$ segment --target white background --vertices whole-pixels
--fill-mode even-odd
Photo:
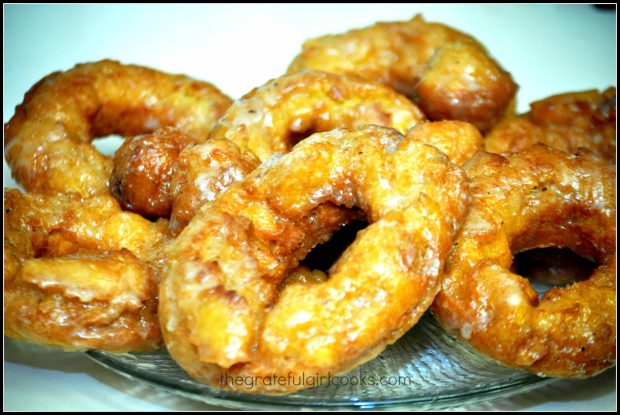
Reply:
[[[52,71],[69,69],[77,63],[110,58],[174,73],[182,73],[213,83],[234,99],[284,72],[305,39],[328,33],[338,33],[353,28],[367,26],[377,21],[406,20],[419,12],[428,20],[442,22],[475,36],[512,75],[519,86],[518,111],[526,111],[529,102],[557,93],[594,88],[602,89],[616,84],[616,12],[602,11],[587,5],[417,5],[413,4],[285,5],[101,5],[4,5],[3,121],[7,122],[25,93],[34,83]],[[4,410],[188,410],[209,409],[206,405],[149,388],[101,368],[82,354],[60,352],[5,339],[4,358]],[[506,399],[497,400],[464,409],[610,410],[616,408],[616,388],[615,369],[585,381],[559,381],[547,387]],[[97,145],[108,154],[119,141],[103,140]],[[3,186],[15,187],[5,162]]]

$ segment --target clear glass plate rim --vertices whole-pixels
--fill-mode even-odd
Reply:
[[[202,390],[194,389],[188,384],[181,387],[177,384],[173,384],[160,377],[138,371],[121,361],[115,359],[109,354],[95,350],[89,350],[85,354],[99,364],[115,372],[135,380],[143,381],[152,386],[162,388],[174,393],[179,393],[191,399],[203,401],[216,401],[225,406],[229,404],[255,406],[260,405],[274,407],[302,408],[304,407],[317,409],[324,408],[342,409],[353,408],[387,408],[401,406],[432,405],[445,406],[455,406],[461,403],[471,403],[485,401],[499,397],[504,397],[544,385],[556,379],[525,373],[520,377],[512,381],[491,386],[487,385],[480,385],[476,387],[456,388],[450,393],[428,397],[407,397],[391,399],[383,399],[379,401],[346,399],[336,400],[311,400],[307,398],[298,396],[291,398],[287,395],[267,395],[238,393],[215,389],[205,384],[201,385]]]

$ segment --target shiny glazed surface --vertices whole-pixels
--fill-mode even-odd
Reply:
[[[530,112],[520,115],[512,115],[503,120],[486,136],[485,145],[487,151],[495,153],[522,151],[539,142],[560,150],[572,153],[583,147],[602,155],[612,160],[616,159],[616,87],[611,87],[602,92],[595,90],[558,94],[532,103]]]
[[[390,88],[352,76],[331,74],[317,71],[305,71],[299,73],[286,75],[268,82],[264,85],[251,91],[231,106],[218,122],[211,133],[209,138],[228,139],[242,148],[251,151],[263,162],[274,153],[286,153],[299,141],[315,132],[327,131],[336,128],[351,128],[367,124],[394,128],[404,135],[411,127],[426,119],[423,113],[410,101]]]
[[[289,66],[288,73],[309,69],[338,73],[353,74],[388,85],[408,96],[416,102],[430,120],[452,119],[471,122],[483,131],[487,131],[499,121],[508,109],[517,89],[510,75],[496,63],[483,46],[472,37],[442,24],[427,22],[419,15],[408,21],[396,22],[382,22],[366,28],[352,30],[343,34],[322,36],[305,42],[300,53]]]
[[[444,154],[454,163],[461,166],[484,149],[484,142],[481,133],[471,124],[465,122],[455,121],[438,121],[422,123],[411,129],[407,134],[407,139],[411,139],[418,140],[425,144],[430,145],[436,148]]]
[[[184,149],[176,160],[171,182],[172,204],[171,208],[170,227],[171,232],[175,234],[181,231],[190,221],[203,205],[216,199],[218,195],[230,185],[241,180],[261,163],[250,151],[243,150],[229,140],[211,139],[202,144],[192,145]]]
[[[472,202],[468,216],[457,237],[446,268],[447,275],[431,309],[441,324],[478,350],[507,365],[550,376],[571,377],[587,377],[613,365],[616,358],[616,271],[615,258],[616,244],[615,169],[609,161],[586,150],[580,150],[577,155],[572,155],[538,144],[522,152],[504,156],[482,152],[465,166],[470,181]],[[509,272],[514,253],[549,246],[569,248],[578,254],[595,261],[600,265],[587,280],[549,290],[540,299],[526,278]]]
[[[345,372],[374,357],[414,325],[431,302],[439,286],[446,252],[467,208],[466,184],[462,172],[438,151],[415,140],[406,140],[394,130],[371,126],[356,130],[339,129],[314,135],[300,143],[288,154],[270,159],[242,181],[230,187],[212,203],[202,209],[172,245],[160,291],[160,319],[167,347],[173,357],[191,376],[218,388],[239,389],[226,376],[253,376],[260,380],[249,393],[282,393],[302,389],[308,385],[270,385],[259,382],[276,374],[310,375]],[[332,267],[327,282],[298,282],[279,289],[280,282],[316,244],[329,238],[333,231],[350,219],[354,205],[366,213],[370,224]]]
[[[176,169],[176,163],[180,152],[189,145],[196,142],[195,138],[174,128],[162,128],[150,134],[136,136],[126,139],[113,156],[113,167],[110,179],[110,191],[120,203],[122,208],[148,217],[169,217],[172,209],[172,202],[174,194],[171,188],[171,182]]]
[[[124,65],[110,59],[97,62],[81,64],[65,72],[55,72],[42,79],[29,90],[10,121],[4,126],[4,142],[5,156],[15,180],[28,191],[47,194],[75,192],[86,196],[107,193],[112,160],[98,152],[90,143],[94,138],[112,134],[129,136],[151,132],[162,126],[172,126],[204,140],[216,121],[232,101],[211,84],[179,75],[172,75],[136,65]]]
[[[135,214],[122,211],[114,198],[105,195],[88,198],[72,195],[51,196],[22,193],[16,189],[6,189],[4,195],[5,211],[4,216],[4,329],[7,336],[67,349],[95,348],[115,352],[134,350],[154,350],[161,346],[161,336],[157,319],[157,298],[158,272],[150,263],[152,252],[165,241],[166,220],[153,223]]]

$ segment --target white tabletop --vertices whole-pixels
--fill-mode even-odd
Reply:
[[[347,5],[99,5],[4,5],[3,121],[7,122],[26,91],[37,81],[52,71],[69,69],[77,63],[110,58],[151,67],[174,73],[184,73],[213,83],[226,93],[235,98],[283,73],[305,39],[369,25],[376,21],[405,20],[420,12],[427,20],[445,23],[476,36],[513,76],[519,86],[517,110],[526,112],[529,102],[556,93],[616,85],[616,14],[586,5],[482,5],[351,4]],[[103,368],[83,354],[48,349],[4,338],[4,410],[201,410],[213,407],[148,387]],[[611,370],[589,380],[561,380],[529,392],[460,409],[507,410],[612,410],[616,408],[616,370]],[[3,186],[15,187],[5,162]],[[99,145],[107,152],[118,142]]]

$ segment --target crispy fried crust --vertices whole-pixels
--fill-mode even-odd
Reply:
[[[190,146],[182,151],[176,161],[175,168],[171,181],[172,201],[170,223],[170,231],[175,234],[181,231],[190,221],[201,207],[207,203],[215,200],[218,195],[230,185],[241,180],[261,163],[250,151],[240,149],[237,145],[227,140],[211,139],[204,143]]]
[[[411,129],[407,134],[407,138],[421,141],[425,144],[434,146],[443,153],[454,163],[460,166],[466,163],[466,162],[484,149],[484,142],[481,133],[471,124],[458,121],[438,121],[422,123]]]
[[[209,143],[189,148],[180,155],[180,151],[194,141],[190,135],[170,129],[129,139],[116,151],[110,187],[124,208],[152,217],[168,217],[174,208],[171,226],[176,232],[186,225],[199,207],[211,200],[226,186],[240,179],[255,168],[259,162],[253,154],[264,160],[276,152],[288,152],[296,142],[315,131],[366,124],[374,124],[394,128],[404,133],[425,118],[415,105],[389,88],[352,77],[310,71],[306,73],[280,77],[252,91],[230,107],[211,135]]]
[[[107,194],[108,181],[112,167],[111,159],[100,154],[90,143],[94,138],[112,134],[128,136],[150,132],[161,126],[173,126],[204,141],[215,122],[232,101],[210,84],[179,75],[172,75],[139,66],[121,64],[115,61],[105,60],[98,62],[78,65],[65,72],[55,72],[45,77],[31,88],[11,119],[4,127],[6,159],[17,182],[29,191],[47,194],[75,192],[84,195]]]
[[[172,205],[174,194],[171,188],[171,182],[176,169],[177,160],[182,150],[189,145],[196,142],[195,138],[176,129],[167,127],[150,134],[136,136],[126,139],[115,153],[113,159],[113,167],[110,179],[110,191],[120,203],[122,208],[149,217],[169,217],[172,210]]]
[[[158,272],[150,263],[154,250],[165,241],[166,221],[153,223],[135,214],[122,211],[112,196],[85,198],[76,195],[63,195],[51,196],[22,193],[14,188],[4,192],[5,214],[4,255],[4,329],[7,336],[68,349],[94,348],[116,352],[135,350],[153,350],[162,345],[157,315]]]
[[[510,116],[503,120],[486,136],[485,143],[486,150],[493,153],[516,152],[526,149],[537,143],[541,143],[574,154],[581,146],[612,160],[616,160],[616,87],[611,87],[602,92],[595,90],[558,94],[532,103],[530,112],[522,115]]]
[[[198,145],[195,139],[172,128],[165,128],[154,133],[128,138],[114,155],[114,167],[110,182],[110,189],[123,208],[148,217],[157,217],[170,218],[170,232],[175,235],[186,226],[199,208],[213,200],[229,185],[240,180],[257,167],[261,163],[251,152],[241,149],[230,140],[212,139]]]
[[[431,309],[441,324],[480,351],[505,364],[548,376],[575,377],[591,376],[614,364],[616,343],[615,188],[615,168],[608,161],[586,150],[580,150],[577,155],[572,155],[538,144],[527,150],[506,156],[482,152],[465,166],[470,180],[472,203],[468,217],[457,238],[446,268],[447,275]],[[541,299],[526,279],[509,271],[515,253],[535,248],[548,246],[566,247],[601,264],[589,279],[561,288],[552,288]]]
[[[367,124],[394,128],[404,135],[411,127],[426,119],[421,111],[405,97],[382,85],[352,76],[331,74],[315,71],[305,71],[300,73],[285,75],[251,91],[233,104],[219,121],[209,138],[227,139],[232,141],[240,147],[254,153],[262,162],[275,153],[286,153],[299,141],[315,132],[326,131],[336,128],[351,128]]]
[[[339,129],[314,135],[300,143],[289,154],[269,160],[240,182],[231,186],[214,201],[202,209],[172,244],[164,279],[160,288],[160,321],[168,349],[175,360],[194,377],[220,388],[249,390],[226,380],[227,376],[255,376],[262,380],[275,375],[315,376],[344,372],[374,357],[416,323],[431,302],[439,286],[445,257],[467,208],[466,184],[462,171],[435,149],[416,140],[405,140],[395,130],[369,126],[358,130]],[[315,245],[328,239],[333,231],[356,215],[354,205],[365,212],[370,223],[331,269],[328,281],[306,281],[280,285],[283,279]],[[271,385],[259,382],[249,392],[282,393],[304,388],[309,385]]]
[[[470,36],[442,24],[427,22],[419,15],[408,21],[378,23],[370,27],[353,30],[343,34],[322,36],[305,42],[300,53],[289,66],[288,73],[309,69],[338,73],[355,74],[390,86],[413,99],[431,120],[453,119],[474,123],[481,131],[487,131],[501,119],[509,107],[517,89],[509,73],[502,69],[491,57],[482,45]]]

